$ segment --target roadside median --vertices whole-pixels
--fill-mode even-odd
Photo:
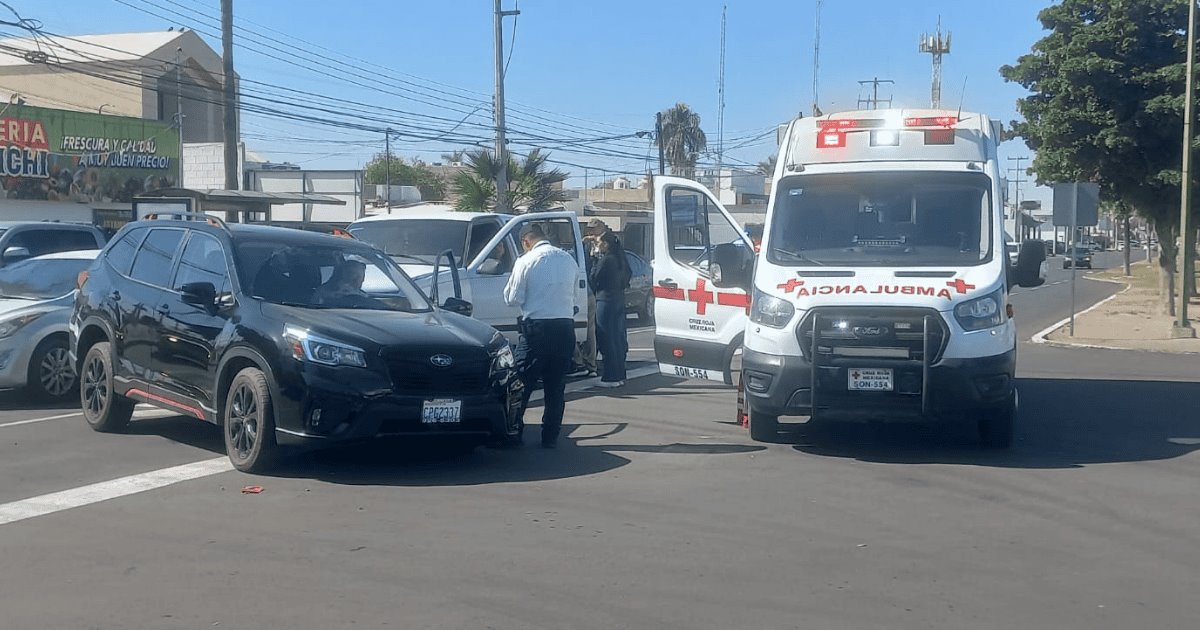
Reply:
[[[1088,279],[1120,283],[1125,286],[1120,292],[1075,315],[1075,336],[1070,335],[1067,320],[1061,321],[1034,336],[1034,343],[1070,347],[1082,347],[1176,353],[1200,353],[1200,339],[1171,339],[1173,317],[1163,314],[1158,288],[1158,269],[1149,263],[1141,262],[1132,266],[1130,277],[1125,277],[1121,267],[1085,275]],[[1189,311],[1200,315],[1200,301],[1193,299]]]

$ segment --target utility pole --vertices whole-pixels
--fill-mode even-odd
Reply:
[[[656,127],[655,136],[658,146],[658,151],[659,175],[665,175],[665,159],[664,144],[662,136],[663,131],[662,112],[656,112]]]
[[[1181,208],[1180,212],[1181,276],[1178,286],[1179,304],[1177,309],[1178,319],[1170,334],[1174,338],[1194,338],[1196,333],[1189,323],[1188,310],[1191,283],[1184,276],[1190,273],[1189,260],[1193,255],[1194,243],[1189,227],[1191,211],[1191,163],[1193,134],[1192,129],[1192,120],[1194,113],[1193,77],[1194,73],[1196,13],[1196,0],[1189,0],[1188,46],[1186,66],[1184,127],[1183,132],[1183,150],[1181,174]]]
[[[721,22],[720,54],[718,118],[718,134],[716,164],[717,186],[718,192],[721,187],[721,173],[723,158],[723,135],[725,100],[725,54],[726,14],[727,6],[723,6]]]
[[[221,0],[223,83],[224,90],[223,109],[223,125],[225,189],[236,190],[240,188],[239,175],[237,113],[237,103],[233,56],[233,15],[232,0]],[[237,212],[227,212],[227,220],[236,221],[240,218]]]
[[[1027,156],[1008,157],[1008,161],[1015,161],[1016,167],[1008,169],[1010,173],[1015,172],[1016,176],[1013,180],[1015,191],[1014,216],[1014,236],[1018,244],[1022,244],[1024,237],[1023,212],[1020,205],[1021,184],[1028,180],[1022,179],[1024,172],[1021,168],[1021,162],[1030,160]]]
[[[892,97],[882,98],[879,97],[879,88],[880,84],[894,85],[894,80],[881,80],[876,77],[871,80],[858,81],[860,88],[860,96],[858,100],[858,105],[859,109],[877,110],[880,104],[884,104],[889,108],[892,103]],[[861,96],[862,92],[870,85],[869,96]]]
[[[182,105],[182,60],[183,54],[182,47],[177,47],[175,61],[177,85],[177,109],[175,122],[177,127],[177,134],[179,146],[179,156],[177,160],[177,166],[178,172],[176,185],[182,189],[184,185],[183,152],[183,144],[184,136],[183,131],[184,117]]]
[[[503,17],[520,15],[518,10],[504,11],[502,7],[502,0],[494,0],[495,77],[494,114],[496,141],[496,158],[499,166],[496,176],[496,213],[508,213],[508,175],[507,170],[508,162],[506,142],[504,88],[505,72],[503,52]]]
[[[391,214],[392,206],[390,195],[390,172],[391,168],[390,137],[391,129],[385,129],[385,189],[384,198],[388,210],[388,214]]]
[[[814,38],[813,65],[812,116],[820,116],[821,112],[818,105],[819,71],[820,42],[821,24],[822,0],[816,0],[816,7],[815,30]]]

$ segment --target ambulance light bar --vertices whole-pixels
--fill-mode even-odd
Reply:
[[[920,117],[906,118],[904,122],[905,127],[951,127],[958,122],[957,116],[940,116],[936,117]]]

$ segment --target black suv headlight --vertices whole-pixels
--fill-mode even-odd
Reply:
[[[1005,291],[1001,289],[988,295],[958,304],[954,310],[955,318],[965,331],[970,331],[980,330],[1001,325],[1006,321],[1005,310]]]
[[[293,358],[318,364],[332,366],[367,367],[365,352],[359,348],[315,335],[304,329],[288,327],[285,331],[285,338],[290,346]]]
[[[489,352],[492,358],[494,369],[501,370],[508,370],[515,368],[515,356],[511,347],[506,337],[501,333],[497,332],[489,343]]]
[[[795,307],[790,301],[767,294],[755,288],[752,296],[751,321],[774,328],[784,328],[795,314]]]

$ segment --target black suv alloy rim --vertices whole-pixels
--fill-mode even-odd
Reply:
[[[40,366],[39,376],[42,387],[49,394],[56,397],[65,395],[75,383],[75,376],[70,364],[69,353],[65,347],[54,347],[47,352]]]
[[[109,391],[105,366],[100,357],[93,357],[88,363],[85,371],[84,386],[85,411],[93,418],[100,417],[108,403]]]
[[[236,452],[238,459],[245,459],[253,448],[258,435],[259,421],[259,409],[256,395],[248,385],[242,384],[235,389],[232,402],[232,407],[228,424],[232,445]]]

